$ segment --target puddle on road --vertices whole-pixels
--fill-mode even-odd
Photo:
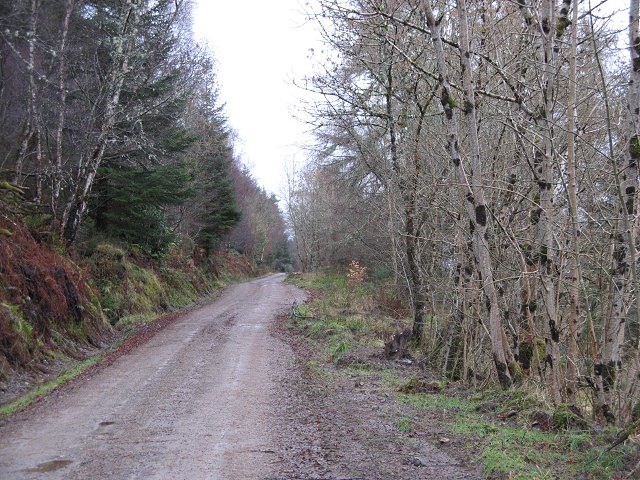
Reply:
[[[37,466],[26,471],[33,473],[46,473],[61,469],[70,464],[74,462],[70,460],[63,460],[55,460],[42,463]]]

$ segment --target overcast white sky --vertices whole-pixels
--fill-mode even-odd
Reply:
[[[308,49],[318,47],[314,25],[305,23],[300,0],[281,0],[275,1],[253,0],[236,1],[198,0],[194,18],[196,35],[205,38],[218,62],[218,78],[230,125],[239,134],[238,151],[244,163],[250,166],[259,182],[269,191],[279,194],[285,184],[284,177],[285,162],[295,157],[297,161],[303,161],[304,153],[298,145],[304,142],[305,125],[293,118],[300,108],[298,98],[304,93],[292,84],[294,78],[299,79],[312,68]]]

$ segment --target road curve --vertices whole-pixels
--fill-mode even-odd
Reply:
[[[0,479],[86,479],[90,478],[139,479],[255,479],[268,477],[277,461],[273,435],[273,404],[277,402],[279,382],[291,353],[289,347],[270,334],[270,323],[295,300],[302,301],[302,290],[283,283],[284,275],[280,274],[230,287],[214,302],[186,314],[136,349],[120,357],[111,365],[0,426]]]

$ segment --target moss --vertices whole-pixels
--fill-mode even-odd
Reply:
[[[169,306],[180,307],[189,303],[189,299],[194,299],[198,296],[191,284],[183,274],[169,274],[168,268],[165,276],[159,277],[152,268],[140,266],[130,260],[123,249],[109,244],[98,244],[91,257],[92,269],[97,278],[96,282],[102,298],[101,307],[113,325],[121,317],[134,314],[155,313],[166,310]]]
[[[546,112],[545,108],[541,106],[542,107],[538,107],[532,114],[532,118],[535,120],[539,120],[545,117],[546,116]]]
[[[521,367],[516,361],[510,363],[508,368],[512,378],[513,384],[520,384],[523,380],[524,376],[523,371]]]
[[[558,20],[556,28],[556,34],[557,38],[561,38],[564,33],[567,27],[572,24],[571,20],[570,20],[566,17],[562,17]]]
[[[453,97],[454,96],[448,95],[446,98],[446,102],[448,106],[452,109],[453,109],[459,106]]]
[[[528,370],[533,366],[535,361],[539,361],[544,358],[546,351],[544,340],[537,338],[532,339],[530,338],[522,341],[519,345],[518,361],[520,365],[524,370]]]
[[[554,428],[559,430],[572,428],[576,427],[581,428],[587,428],[587,423],[581,415],[577,407],[567,404],[562,404],[557,407],[552,416],[552,425]]]
[[[0,188],[7,190],[8,190],[19,195],[23,195],[24,193],[24,189],[16,184],[11,182],[5,181],[0,181]]]
[[[632,159],[636,159],[640,158],[640,137],[636,136],[633,136],[630,140],[629,147],[629,151]]]

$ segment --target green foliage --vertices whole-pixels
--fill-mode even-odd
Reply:
[[[23,222],[29,227],[33,229],[40,229],[44,227],[48,227],[51,222],[51,215],[42,213],[33,213],[22,216]]]
[[[191,184],[192,178],[185,165],[178,164],[170,166],[162,166],[152,169],[146,169],[118,167],[103,167],[100,172],[101,179],[97,186],[98,194],[94,211],[96,227],[99,232],[103,232],[112,237],[140,246],[144,251],[150,254],[163,253],[177,237],[167,222],[166,208],[179,205],[195,194],[194,186]]]
[[[396,428],[399,432],[404,433],[409,433],[415,431],[415,425],[414,421],[411,417],[401,416],[396,422]]]
[[[202,227],[196,239],[197,243],[204,248],[208,255],[214,251],[223,235],[228,232],[237,224],[241,217],[241,213],[236,204],[233,188],[230,180],[227,175],[226,165],[219,159],[213,159],[210,169],[209,177],[201,186],[201,193],[205,199],[199,217]]]

